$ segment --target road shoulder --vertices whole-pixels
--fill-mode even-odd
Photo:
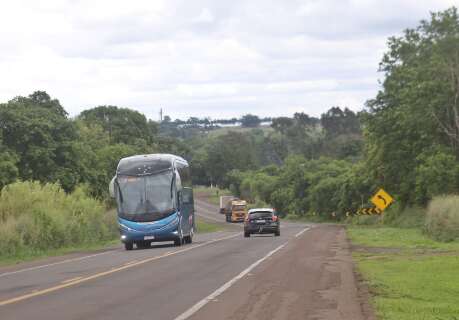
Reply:
[[[364,304],[358,288],[354,272],[354,266],[344,228],[336,225],[317,225],[299,237],[291,240],[286,246],[240,280],[232,287],[204,307],[189,319],[214,319],[217,313],[220,319],[321,319],[348,320],[373,319],[363,308]]]

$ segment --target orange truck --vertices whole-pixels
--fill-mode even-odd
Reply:
[[[247,202],[244,200],[235,199],[237,200],[233,200],[229,201],[227,206],[225,210],[226,220],[228,222],[243,222],[248,213],[247,206]]]

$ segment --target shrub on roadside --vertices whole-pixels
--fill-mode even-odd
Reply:
[[[113,239],[117,233],[116,219],[107,215],[105,207],[101,202],[89,197],[82,186],[78,187],[72,194],[66,194],[58,184],[47,184],[43,185],[38,182],[17,182],[4,187],[0,194],[0,248],[0,257],[9,257],[16,256],[24,252],[42,252],[47,250],[93,243]]]
[[[403,208],[400,205],[400,203],[395,203],[385,211],[382,217],[384,225],[393,227],[406,228],[421,228],[424,226],[425,222],[426,209],[421,207],[416,206]]]
[[[459,196],[455,195],[450,195],[448,196],[439,196],[434,198],[428,205],[425,226],[425,232],[434,239],[445,242],[459,239]]]
[[[349,218],[345,221],[353,225],[380,225],[382,220],[381,216],[377,215],[361,215],[359,216],[354,216],[350,218]]]

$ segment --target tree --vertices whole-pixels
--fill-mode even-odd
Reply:
[[[274,130],[278,131],[282,134],[286,134],[287,130],[291,127],[292,127],[294,123],[293,119],[286,117],[279,117],[273,119],[271,126]]]
[[[254,148],[253,143],[250,138],[243,134],[238,132],[231,131],[226,134],[222,135],[210,140],[205,147],[205,151],[207,155],[205,165],[209,179],[213,183],[220,184],[224,182],[225,175],[233,169],[245,170],[253,168],[256,166],[256,155],[252,151]]]
[[[13,182],[18,178],[19,172],[17,167],[18,157],[14,152],[7,150],[7,148],[2,145],[0,139],[0,190],[6,185]]]
[[[321,116],[321,123],[326,133],[327,137],[335,137],[339,135],[346,134],[360,134],[360,125],[358,117],[355,113],[347,108],[343,110],[339,107],[333,107]]]
[[[245,115],[241,118],[241,125],[244,127],[256,127],[260,125],[261,121],[258,116],[249,114]]]
[[[50,110],[53,113],[67,118],[68,114],[57,99],[52,99],[47,92],[43,91],[35,91],[35,92],[26,97],[19,96],[11,100],[10,103],[15,104],[19,104],[33,108],[38,107]]]
[[[79,116],[79,119],[89,124],[99,124],[109,135],[109,143],[140,144],[150,145],[155,142],[155,138],[151,131],[157,130],[152,122],[148,122],[144,115],[136,111],[125,108],[119,108],[115,106],[100,106],[95,108],[83,111]]]
[[[435,146],[445,146],[459,158],[459,151],[457,137],[459,126],[459,88],[458,84],[459,66],[459,19],[456,7],[445,11],[431,14],[431,21],[422,21],[417,28],[406,30],[403,36],[389,38],[388,49],[379,67],[386,77],[383,83],[383,87],[375,99],[368,101],[367,106],[370,113],[364,114],[367,161],[367,168],[379,185],[387,187],[392,193],[397,194],[403,205],[419,202],[424,203],[425,199],[416,195],[416,170],[424,161],[418,156],[431,152],[431,156],[435,156]]]
[[[8,150],[10,155],[8,159],[10,172],[16,171],[11,165],[11,161],[15,162],[18,177],[24,180],[36,180],[44,182],[59,182],[66,191],[72,190],[79,181],[78,155],[74,146],[77,135],[76,126],[66,117],[66,113],[56,99],[52,100],[46,92],[37,92],[27,97],[17,97],[6,104],[0,104],[0,134],[3,140],[2,144]]]

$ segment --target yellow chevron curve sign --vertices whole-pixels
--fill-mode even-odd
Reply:
[[[371,199],[371,201],[376,207],[382,211],[384,211],[394,200],[385,190],[381,188]]]

